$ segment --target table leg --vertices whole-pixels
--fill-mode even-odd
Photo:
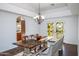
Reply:
[[[23,56],[27,56],[30,52],[29,48],[25,48],[24,47]]]

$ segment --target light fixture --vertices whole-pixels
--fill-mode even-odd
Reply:
[[[41,15],[40,6],[40,2],[38,6],[39,7],[38,11],[38,15],[34,17],[35,21],[39,24],[41,24],[44,20],[44,16]]]

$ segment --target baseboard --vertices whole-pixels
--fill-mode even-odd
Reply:
[[[78,44],[67,42],[62,42],[64,43],[74,45],[78,45]]]

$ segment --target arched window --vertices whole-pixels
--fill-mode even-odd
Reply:
[[[62,37],[64,30],[64,24],[62,20],[60,20],[56,22],[56,38],[58,39]]]
[[[48,29],[48,34],[49,38],[51,36],[53,36],[54,28],[53,23],[49,22],[47,27]]]

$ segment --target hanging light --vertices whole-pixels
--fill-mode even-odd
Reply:
[[[41,24],[44,20],[44,16],[41,15],[40,8],[40,2],[38,6],[39,7],[39,11],[37,16],[34,17],[35,21],[39,24]]]

